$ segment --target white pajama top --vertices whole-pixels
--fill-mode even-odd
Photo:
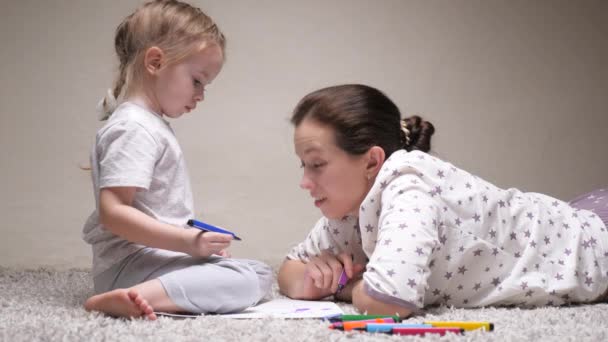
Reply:
[[[573,208],[566,202],[538,193],[525,193],[515,189],[501,189],[451,164],[423,152],[399,150],[387,159],[360,208],[358,217],[346,217],[340,220],[321,218],[305,240],[290,251],[287,258],[305,261],[327,248],[335,253],[346,252],[352,255],[355,262],[367,264],[363,275],[364,287],[369,295],[378,300],[416,310],[428,305],[443,304],[458,307],[475,307],[491,305],[537,306],[596,301],[608,289],[608,232],[603,221],[591,211]]]

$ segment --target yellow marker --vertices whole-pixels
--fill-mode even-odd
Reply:
[[[424,324],[429,324],[435,327],[452,327],[461,328],[465,330],[471,330],[482,329],[486,331],[493,331],[494,326],[493,323],[487,322],[462,321],[461,321],[425,321]]]

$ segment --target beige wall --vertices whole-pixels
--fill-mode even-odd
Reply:
[[[438,127],[433,150],[440,156],[501,186],[550,194],[565,199],[608,183],[608,2],[604,1],[274,1],[198,1],[219,24],[229,39],[228,63],[208,93],[207,101],[194,113],[173,123],[189,163],[198,216],[237,231],[245,240],[234,245],[232,254],[278,263],[290,245],[302,239],[319,215],[305,192],[297,188],[301,170],[292,152],[289,113],[300,97],[319,87],[348,82],[362,82],[381,88],[407,113],[420,112]],[[80,239],[81,226],[94,205],[88,172],[79,171],[78,164],[86,163],[95,132],[100,126],[93,109],[112,81],[115,64],[112,44],[114,27],[139,1],[3,1],[0,12],[0,266],[22,266],[89,267],[90,249]]]

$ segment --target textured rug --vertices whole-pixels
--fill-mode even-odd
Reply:
[[[423,320],[479,320],[490,321],[495,324],[495,332],[472,331],[460,336],[455,335],[418,337],[334,331],[327,328],[328,324],[322,321],[310,319],[293,320],[271,319],[243,320],[228,319],[220,316],[206,316],[184,319],[161,317],[156,321],[115,319],[96,313],[87,313],[81,305],[92,293],[92,285],[88,270],[76,270],[58,271],[52,269],[20,270],[0,267],[0,341],[220,341],[435,341],[608,341],[608,304],[601,304],[555,308],[551,307],[534,309],[487,308],[470,310],[439,307],[428,310],[425,317],[409,318],[408,323],[417,323]],[[339,304],[346,313],[355,313],[351,305]],[[272,296],[280,297],[275,284]]]

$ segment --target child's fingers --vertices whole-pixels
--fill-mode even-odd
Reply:
[[[202,235],[203,239],[204,239],[209,242],[229,242],[233,240],[233,236],[228,234],[219,233],[213,232],[204,232],[206,233]]]

